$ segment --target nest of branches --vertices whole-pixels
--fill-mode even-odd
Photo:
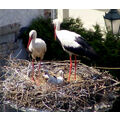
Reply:
[[[39,64],[35,63],[35,78],[36,82],[32,82],[31,77],[31,71],[32,67],[30,67],[30,62],[26,60],[19,60],[13,59],[15,60],[8,60],[8,65],[3,67],[5,81],[4,79],[3,84],[4,101],[10,101],[15,104],[17,105],[18,109],[23,108],[33,108],[38,110],[39,111],[106,111],[113,106],[112,105],[112,104],[115,99],[117,95],[117,91],[119,88],[119,81],[115,80],[108,72],[101,72],[91,67],[89,67],[83,64],[78,63],[77,66],[77,78],[78,79],[74,80],[74,68],[72,69],[72,73],[71,80],[67,81],[69,69],[69,62],[67,61],[45,61],[41,63],[41,71],[39,76],[38,71],[38,65]],[[58,85],[52,84],[45,80],[43,76],[45,70],[48,70],[51,75],[53,75],[57,76],[57,72],[62,69],[64,72],[64,81],[62,84]]]

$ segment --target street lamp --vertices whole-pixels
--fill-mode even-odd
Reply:
[[[107,29],[107,31],[112,31],[113,34],[120,34],[120,14],[117,9],[109,9],[111,10],[107,13],[105,13],[104,20],[105,20],[105,24]]]

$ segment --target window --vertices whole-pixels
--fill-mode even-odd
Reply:
[[[56,19],[57,17],[57,9],[51,9],[51,19]]]
[[[51,10],[49,9],[44,9],[44,17],[47,18],[51,18]]]

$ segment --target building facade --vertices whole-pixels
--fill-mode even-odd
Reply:
[[[64,18],[69,18],[69,17],[73,18],[77,19],[75,18],[80,18],[83,24],[83,28],[84,27],[89,30],[89,29],[93,29],[93,25],[99,24],[102,30],[106,30],[105,24],[103,16],[106,14],[104,13],[109,11],[109,9],[58,9],[58,19],[62,22]]]

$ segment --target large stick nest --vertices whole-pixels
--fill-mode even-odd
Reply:
[[[4,101],[10,101],[15,104],[17,105],[18,109],[23,108],[32,108],[36,109],[40,111],[106,111],[112,107],[112,104],[115,99],[117,95],[117,91],[120,83],[116,80],[107,72],[101,72],[91,67],[89,67],[83,64],[78,63],[77,66],[77,78],[78,79],[74,80],[74,66],[73,64],[72,74],[70,82],[67,81],[69,70],[69,62],[67,61],[60,61],[42,62],[41,67],[41,72],[39,76],[38,71],[38,66],[36,62],[35,65],[35,84],[31,79],[31,67],[27,67],[30,66],[30,62],[25,60],[17,60],[13,59],[15,60],[8,60],[8,65],[3,67],[5,68],[3,69],[5,73],[4,75],[5,79],[3,82]],[[51,84],[46,81],[43,77],[44,71],[48,70],[51,75],[53,75],[57,76],[57,72],[62,69],[64,71],[65,81],[63,84],[57,85]]]

